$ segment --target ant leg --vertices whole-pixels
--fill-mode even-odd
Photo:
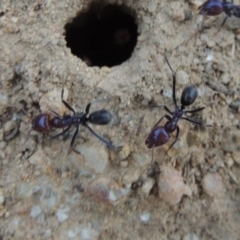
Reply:
[[[62,118],[62,116],[61,116],[56,112],[52,110],[50,110],[53,114],[60,118]]]
[[[215,35],[219,32],[226,22],[226,21],[228,17],[229,16],[226,16],[223,21],[221,25],[217,31],[214,35]]]
[[[68,132],[71,127],[71,126],[72,125],[68,126],[65,130],[58,134],[51,137],[51,139],[54,139],[60,136],[66,134],[64,133]]]
[[[184,113],[195,113],[196,112],[201,111],[206,108],[204,107],[203,107],[193,110],[184,111]]]
[[[61,99],[63,103],[69,110],[73,112],[73,113],[75,116],[75,112],[73,108],[63,99],[64,89],[62,89],[61,95]]]
[[[205,125],[201,122],[196,121],[188,118],[183,117],[180,119],[183,119],[195,124],[199,125],[203,125],[201,126]]]
[[[173,147],[173,146],[176,142],[178,139],[180,131],[179,126],[177,126],[177,130],[176,128],[177,132],[176,137],[174,141],[170,146],[168,149],[168,150]]]
[[[91,105],[91,103],[89,103],[86,107],[85,113],[87,114],[85,115],[88,115]]]
[[[94,131],[85,123],[83,126],[87,127],[92,134],[101,141],[107,145],[107,147],[108,147],[113,150],[115,150],[115,147],[109,142],[100,136]]]
[[[164,106],[165,112],[166,110],[169,114],[173,115],[173,112],[169,110],[167,106]]]
[[[164,115],[164,116],[160,118],[160,120],[156,123],[152,129],[153,129],[158,126],[158,125],[165,117],[167,120],[171,120],[171,117],[168,115]]]
[[[154,160],[154,148],[156,147],[153,147],[152,150],[152,157],[151,166],[153,164]]]
[[[165,59],[172,73],[173,81],[172,94],[174,105],[177,106],[176,99],[176,89],[175,91],[176,85],[176,74],[174,70],[172,68],[166,56],[165,55]]]
[[[77,125],[76,128],[76,130],[71,141],[70,145],[71,149],[75,141],[77,135],[79,131],[79,125]]]

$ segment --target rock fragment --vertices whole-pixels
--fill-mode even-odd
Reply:
[[[208,196],[212,197],[216,197],[222,195],[223,191],[224,191],[224,187],[221,176],[217,173],[207,173],[203,178],[202,182],[202,186],[204,191]]]
[[[191,196],[192,192],[191,190],[184,182],[180,172],[169,166],[164,166],[166,167],[161,168],[161,173],[159,177],[158,185],[159,189],[159,196],[167,203],[171,205],[175,205],[180,202],[181,199],[183,195]]]

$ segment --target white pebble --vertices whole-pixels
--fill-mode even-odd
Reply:
[[[36,205],[32,207],[30,215],[32,218],[36,218],[42,211],[41,207],[38,205]]]
[[[202,182],[202,186],[205,193],[211,197],[216,197],[222,194],[224,190],[224,188],[221,176],[217,173],[207,173],[203,178]]]
[[[71,209],[67,206],[65,206],[61,205],[61,206],[57,211],[56,215],[58,219],[59,222],[61,223],[68,219],[69,215],[68,217],[68,213],[70,210]]]
[[[99,237],[99,232],[92,228],[86,228],[82,230],[81,233],[81,239],[84,240],[97,240]]]
[[[149,213],[145,213],[140,215],[140,220],[145,223],[149,221],[150,219],[150,214]]]

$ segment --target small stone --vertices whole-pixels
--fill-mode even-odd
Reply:
[[[49,110],[53,110],[59,114],[59,115],[63,115],[64,114],[66,109],[65,106],[63,106],[61,98],[61,95],[62,89],[55,89],[47,93],[42,96],[39,102],[40,107],[42,112],[48,112]],[[66,100],[68,96],[68,90],[64,88],[64,100]]]
[[[46,185],[44,186],[42,186],[41,191],[42,194],[39,199],[39,204],[45,213],[52,214],[55,210],[58,205],[60,200],[57,192],[53,190],[50,186]]]
[[[130,190],[129,188],[123,188],[116,182],[113,179],[105,177],[100,177],[95,179],[88,184],[85,189],[86,194],[91,195],[92,195],[98,199],[112,204],[117,204],[121,199],[125,198],[129,194]]]
[[[161,172],[158,183],[159,189],[159,195],[163,200],[171,205],[175,205],[180,202],[181,199],[183,195],[191,196],[192,192],[191,190],[184,182],[180,172],[169,166],[167,166],[161,168]]]
[[[122,160],[126,159],[129,155],[131,151],[129,144],[126,144],[119,153],[119,158]]]
[[[4,141],[0,141],[0,149],[5,149],[6,145],[6,142]]]
[[[144,182],[142,186],[141,190],[145,196],[148,196],[150,193],[151,189],[152,189],[155,182],[156,181],[152,178],[147,178]]]
[[[132,154],[134,166],[135,165],[138,167],[144,167],[148,166],[151,162],[151,157],[149,157],[149,155],[145,153],[134,153]]]
[[[3,128],[5,133],[9,132],[14,128],[16,127],[16,122],[11,120],[9,121],[8,121],[5,123]]]
[[[101,148],[97,148],[91,145],[87,144],[80,144],[82,145],[77,145],[75,149],[79,152],[81,153],[85,160],[85,163],[86,167],[93,169],[96,173],[101,173],[104,171],[108,164],[109,155],[106,149],[107,148],[105,148],[101,146]]]
[[[68,219],[69,215],[68,217],[68,211],[69,213],[70,209],[68,206],[64,206],[62,204],[58,210],[57,209],[56,215],[58,219],[59,222],[61,223]]]
[[[4,189],[0,188],[0,204],[1,206],[4,202],[4,197],[3,190]]]
[[[178,84],[185,85],[189,83],[189,76],[185,71],[181,70],[177,70],[176,75],[176,81]]]
[[[51,229],[47,229],[46,231],[45,229],[44,235],[44,239],[49,238],[52,236],[52,230]]]
[[[4,138],[4,133],[3,129],[0,129],[0,140],[1,142]]]
[[[39,150],[35,152],[29,159],[29,163],[33,165],[42,165],[45,157],[46,157],[45,153],[41,150]]]
[[[42,211],[41,207],[38,205],[34,205],[36,206],[33,206],[30,213],[30,217],[35,218],[39,215]]]
[[[81,239],[84,240],[95,240],[99,239],[99,237],[100,233],[96,230],[92,228],[86,228],[82,230],[81,233]]]
[[[231,79],[228,73],[224,72],[221,76],[221,78],[220,79],[223,84],[229,84],[231,80]]]
[[[185,235],[183,239],[184,240],[198,240],[199,239],[196,234],[192,233],[188,233],[190,234]]]
[[[4,112],[8,104],[8,96],[3,94],[0,94],[0,114],[1,116]]]
[[[122,179],[122,183],[127,187],[130,188],[133,182],[137,181],[139,177],[140,173],[141,172],[137,169],[138,170],[134,170],[126,171],[127,172],[123,175]]]
[[[16,122],[17,121],[13,121],[11,120],[7,122],[6,122],[3,128],[4,130],[4,140],[8,141],[9,140],[10,140],[16,136],[18,132],[19,127],[18,126]]]
[[[150,219],[150,213],[145,213],[140,215],[140,220],[145,223],[147,223]]]
[[[184,9],[181,2],[173,2],[170,4],[172,11],[172,19],[174,19],[174,20],[179,22],[184,21],[185,17]]]
[[[32,186],[28,183],[23,183],[18,187],[17,196],[20,198],[28,198],[32,196]]]
[[[232,157],[235,162],[240,165],[240,153],[238,151],[234,151],[233,153],[232,151]]]
[[[78,225],[76,226],[70,230],[68,232],[68,237],[71,238],[75,238],[80,232],[81,234],[81,232],[84,227],[83,225]]]
[[[222,195],[224,188],[221,176],[217,173],[208,173],[203,177],[202,184],[201,182],[204,191],[208,196],[212,197],[216,197]]]
[[[224,151],[229,152],[239,151],[240,149],[240,130],[236,129],[232,130],[228,129],[225,129],[223,134],[221,135],[223,136],[222,139],[221,146]]]
[[[127,167],[128,165],[128,161],[121,161],[120,163],[121,167]]]

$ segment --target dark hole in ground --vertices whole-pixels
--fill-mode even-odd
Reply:
[[[107,5],[102,3],[92,3],[87,11],[81,12],[71,21],[73,22],[65,24],[65,30],[67,45],[70,48],[72,53],[80,58],[90,66],[100,66],[98,67],[106,66],[111,67],[122,63],[130,58],[135,46],[136,46],[138,33],[133,11],[127,7],[122,5],[111,4]]]

